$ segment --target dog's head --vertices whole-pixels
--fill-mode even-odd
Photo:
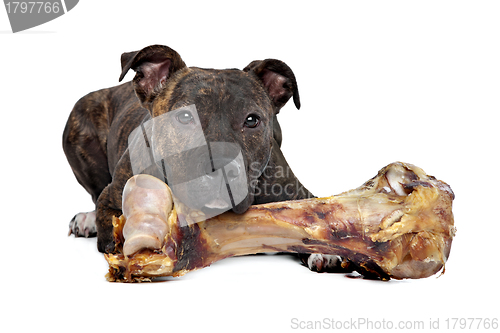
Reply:
[[[121,81],[129,69],[136,71],[133,83],[136,94],[144,108],[148,109],[152,118],[135,131],[146,138],[148,147],[152,147],[150,157],[162,172],[177,197],[194,208],[229,210],[239,213],[245,212],[253,202],[256,182],[270,159],[273,140],[273,122],[277,113],[292,96],[296,107],[301,108],[297,85],[293,72],[285,63],[274,59],[252,62],[243,70],[232,69],[220,70],[187,67],[177,52],[166,46],[153,45],[136,52],[124,53],[122,57],[122,68]]]

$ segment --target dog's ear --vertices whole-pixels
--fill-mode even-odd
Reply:
[[[251,62],[248,66],[244,68],[244,72],[252,72],[259,78],[274,104],[277,114],[292,96],[295,106],[300,110],[300,101],[297,83],[295,76],[290,67],[280,60],[272,59],[268,59],[261,61],[259,60]]]
[[[122,72],[118,81],[122,81],[130,68],[137,72],[133,80],[134,84],[134,88],[137,95],[144,107],[149,108],[152,102],[161,88],[172,74],[186,66],[179,54],[169,47],[161,45],[151,45],[139,51],[123,53],[121,57]]]

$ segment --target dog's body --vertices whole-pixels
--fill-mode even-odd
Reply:
[[[150,120],[194,104],[198,113],[196,120],[202,128],[207,142],[227,142],[240,148],[242,162],[236,168],[235,178],[246,177],[245,197],[231,205],[234,212],[243,213],[251,204],[307,198],[313,196],[296,178],[287,163],[280,149],[281,141],[281,131],[275,116],[291,97],[298,109],[300,105],[297,85],[294,74],[288,66],[280,61],[271,59],[251,62],[244,70],[211,70],[192,67],[188,68],[176,52],[165,46],[154,45],[137,52],[123,53],[122,58],[122,79],[130,68],[137,72],[134,80],[115,87],[90,93],[78,101],[69,117],[63,136],[63,148],[77,180],[91,195],[96,205],[96,213],[77,214],[70,224],[71,232],[77,235],[91,236],[97,234],[99,252],[111,252],[114,248],[111,217],[121,215],[122,191],[126,181],[134,174],[129,149],[129,137],[133,130]],[[180,113],[182,123],[190,127],[196,121],[190,113]],[[225,164],[227,159],[222,152],[220,157],[210,156],[212,171],[217,169],[218,158]],[[156,145],[163,146],[166,134],[158,136]],[[216,205],[207,198],[200,204],[209,207]],[[180,162],[172,161],[173,168],[186,168]],[[207,182],[203,181],[196,188],[204,188]],[[225,201],[218,199],[217,205]]]

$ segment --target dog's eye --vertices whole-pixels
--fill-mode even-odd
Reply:
[[[186,125],[194,122],[194,118],[190,111],[182,111],[178,113],[177,112],[176,118],[180,123]]]
[[[260,118],[256,115],[252,115],[254,114],[247,116],[246,120],[245,118],[244,126],[249,128],[253,128],[257,127],[260,123]]]

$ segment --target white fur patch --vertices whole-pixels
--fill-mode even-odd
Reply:
[[[89,237],[93,237],[97,235],[96,226],[96,214],[94,210],[90,212],[77,214],[71,221],[69,225],[69,235],[74,234],[76,238],[82,236],[87,238]]]
[[[308,259],[307,262],[309,269],[315,271],[319,272],[323,272],[328,271],[335,268],[340,265],[341,261],[340,257],[336,255],[313,254],[311,254]]]

